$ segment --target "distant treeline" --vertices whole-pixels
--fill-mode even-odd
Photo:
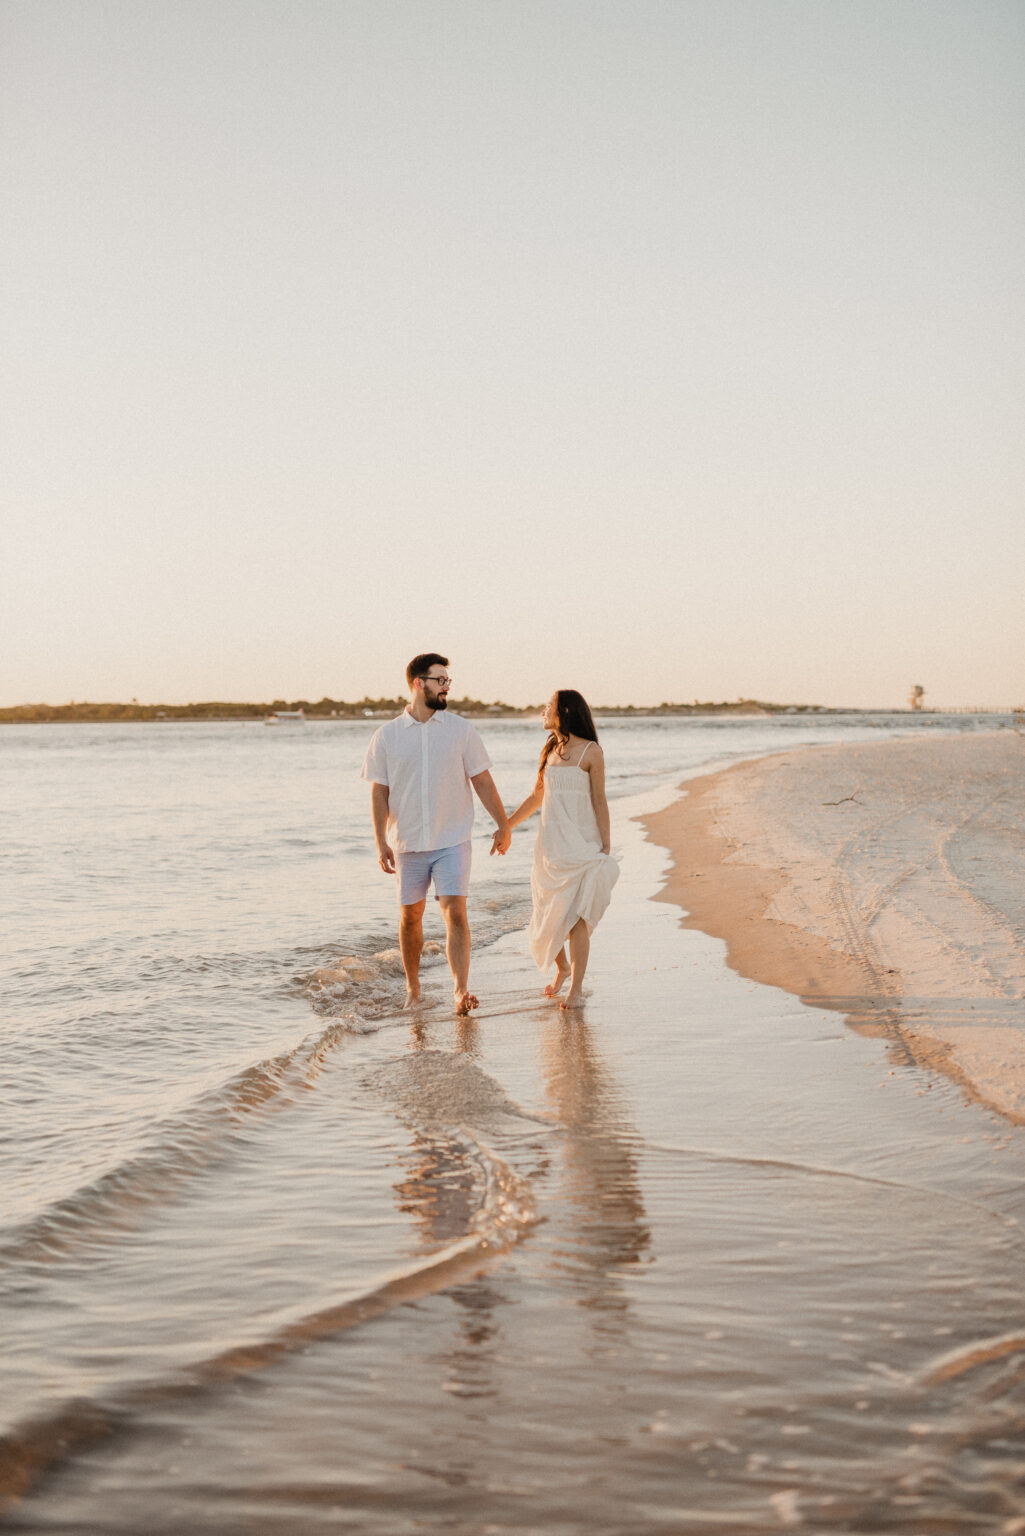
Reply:
[[[318,701],[277,699],[269,703],[212,701],[181,704],[100,703],[84,701],[62,705],[30,704],[0,710],[0,723],[115,722],[119,721],[260,719],[280,711],[302,711],[309,716],[360,716],[369,711],[383,710],[396,711],[404,705],[405,699],[367,699],[355,704],[324,698]]]
[[[277,699],[269,703],[205,702],[179,705],[159,704],[73,702],[64,705],[30,704],[0,709],[0,723],[132,722],[136,721],[261,719],[279,712],[303,712],[308,718],[359,718],[400,713],[407,703],[405,697],[365,699],[353,702],[324,698],[317,701]],[[812,705],[789,706],[750,700],[726,702],[663,703],[657,706],[597,706],[595,714],[639,715],[739,714],[819,711],[824,706]],[[518,708],[501,701],[487,702],[466,698],[449,701],[454,712],[469,715],[526,715],[541,712],[541,703]]]

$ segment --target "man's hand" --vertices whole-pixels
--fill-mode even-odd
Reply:
[[[494,835],[491,853],[506,854],[511,842],[511,830],[505,808],[489,771],[485,770],[470,779],[473,788],[485,809],[497,825],[498,829]]]
[[[375,781],[372,785],[372,816],[375,840],[377,848],[380,867],[387,874],[394,874],[396,869],[393,851],[387,842],[387,833],[390,791],[387,785]]]
[[[379,861],[382,871],[388,874],[394,874],[396,869],[393,851],[387,843],[383,843],[378,846]]]

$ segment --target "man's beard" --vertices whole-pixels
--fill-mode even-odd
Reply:
[[[425,693],[424,700],[427,707],[432,710],[445,710],[447,707],[447,696],[437,695],[432,698]]]

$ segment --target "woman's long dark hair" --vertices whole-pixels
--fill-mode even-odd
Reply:
[[[586,701],[578,691],[570,689],[561,689],[556,692],[557,727],[547,738],[541,752],[537,784],[541,788],[547,762],[553,751],[565,744],[571,735],[597,742],[598,738],[591,711]]]

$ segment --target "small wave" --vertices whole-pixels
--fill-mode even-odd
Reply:
[[[294,959],[301,959],[302,969],[286,969],[288,990],[305,997],[314,1014],[346,1022],[355,1032],[364,1032],[400,1007],[405,996],[405,979],[400,953],[393,943],[376,936],[356,941],[349,953],[323,947],[293,951]],[[472,922],[475,949],[488,947],[506,934],[526,927],[530,906],[529,893],[519,885],[509,886],[493,883],[476,894]],[[428,939],[422,948],[421,971],[428,974],[445,966],[444,945],[436,939]],[[310,968],[311,957],[318,956],[322,963]]]
[[[940,1356],[921,1374],[920,1381],[925,1386],[939,1385],[983,1365],[1015,1355],[1025,1353],[1025,1330],[1019,1330],[999,1336],[975,1341],[970,1344],[959,1347]]]
[[[300,1347],[366,1321],[401,1304],[449,1287],[478,1271],[481,1263],[505,1254],[536,1222],[536,1207],[530,1187],[497,1154],[478,1139],[468,1135],[467,1146],[477,1163],[483,1178],[483,1196],[464,1235],[354,1295],[312,1310],[307,1307],[284,1312],[267,1321],[261,1339],[233,1346],[189,1367],[182,1374],[189,1385],[204,1385],[228,1381],[261,1369]]]
[[[369,1321],[397,1307],[468,1281],[500,1261],[537,1220],[531,1187],[480,1140],[467,1135],[467,1146],[483,1174],[483,1197],[466,1234],[357,1293],[315,1308],[291,1309],[263,1322],[260,1337],[242,1340],[210,1356],[184,1366],[165,1379],[118,1387],[98,1399],[74,1399],[17,1426],[0,1438],[0,1511],[29,1492],[48,1470],[71,1457],[78,1450],[129,1425],[139,1410],[218,1386],[261,1371],[310,1344]]]
[[[124,1232],[137,1229],[149,1211],[174,1199],[198,1176],[220,1163],[244,1135],[251,1117],[288,1108],[319,1074],[326,1056],[347,1029],[336,1023],[273,1057],[249,1065],[223,1083],[198,1097],[188,1110],[155,1126],[142,1150],[57,1201],[0,1237],[0,1261],[24,1260],[46,1262],[97,1245],[107,1245]]]
[[[71,1457],[79,1449],[112,1433],[127,1416],[126,1408],[115,1408],[87,1399],[72,1399],[58,1407],[50,1414],[30,1420],[0,1438],[0,1514],[30,1491],[49,1468]]]
[[[248,1134],[252,1117],[287,1110],[312,1085],[338,1042],[351,1034],[375,1033],[398,1018],[396,1011],[404,987],[394,987],[395,970],[402,971],[397,951],[385,951],[369,957],[344,957],[371,977],[353,1003],[342,977],[307,979],[306,987],[324,993],[319,1009],[331,1018],[324,1028],[276,1056],[254,1063],[193,1101],[187,1110],[156,1125],[142,1149],[0,1235],[0,1263],[49,1262],[110,1244],[144,1224],[150,1212],[179,1198],[195,1179],[222,1163]],[[546,1124],[517,1107],[488,1076],[462,1057],[454,1058],[442,1052],[425,1052],[390,1063],[368,1075],[369,1087],[386,1090],[401,1118],[434,1115],[438,1122],[486,1131],[508,1128],[510,1122]]]
[[[406,992],[400,951],[393,947],[366,954],[346,954],[331,958],[327,963],[295,978],[299,991],[306,995],[315,1014],[339,1017],[355,1002],[360,1005],[360,1018],[396,1008]],[[444,959],[442,946],[435,941],[428,941],[423,948],[423,968],[428,969]]]
[[[405,980],[400,951],[394,946],[372,948],[365,946],[361,952],[329,953],[319,950],[324,963],[312,969],[304,969],[291,977],[291,987],[297,994],[305,996],[314,1014],[346,1022],[361,1033],[369,1022],[378,1022],[401,1007],[405,994]],[[509,932],[525,927],[529,901],[518,889],[511,895],[493,892],[479,900],[473,928],[475,946],[483,949]],[[446,965],[443,943],[432,939],[424,942],[420,971],[427,976]]]

